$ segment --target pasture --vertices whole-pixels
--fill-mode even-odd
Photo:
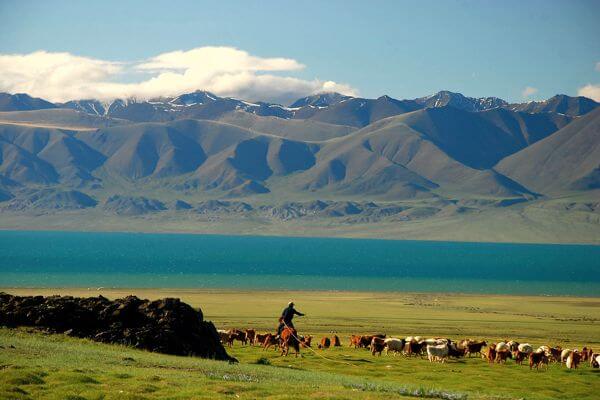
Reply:
[[[47,335],[23,329],[0,331],[0,398],[71,398],[75,399],[146,398],[396,398],[420,396],[439,398],[499,399],[526,398],[530,399],[563,398],[593,399],[600,390],[600,370],[592,370],[587,362],[577,370],[568,370],[562,365],[554,363],[547,370],[532,371],[509,360],[506,365],[490,364],[477,357],[452,360],[444,364],[429,363],[426,358],[397,356],[373,356],[366,350],[347,347],[349,335],[381,332],[400,337],[412,335],[483,339],[493,343],[507,338],[536,345],[548,344],[581,349],[584,345],[600,350],[600,302],[599,298],[542,297],[407,293],[312,292],[144,289],[100,290],[104,296],[111,298],[132,294],[147,298],[178,297],[194,306],[201,306],[206,319],[213,321],[218,328],[254,328],[261,332],[274,331],[279,314],[289,300],[294,300],[298,309],[308,315],[294,319],[300,335],[313,335],[313,351],[302,349],[303,358],[281,357],[278,352],[235,343],[228,351],[241,362],[235,365],[192,358],[161,355],[57,335]],[[80,296],[98,295],[98,290],[76,289],[1,289],[13,294],[70,294]],[[342,340],[342,347],[317,351],[316,344],[322,336],[331,336],[335,332]]]

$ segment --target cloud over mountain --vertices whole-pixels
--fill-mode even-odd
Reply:
[[[179,50],[160,54],[145,60],[132,62],[103,60],[79,56],[64,52],[37,51],[29,54],[0,54],[0,91],[15,93],[24,92],[54,101],[64,101],[83,98],[95,98],[105,100],[133,97],[144,99],[167,95],[176,95],[198,89],[207,90],[219,95],[244,98],[256,101],[266,101],[286,103],[303,96],[326,91],[334,91],[351,95],[358,94],[350,85],[316,79],[306,80],[287,75],[306,67],[295,59],[277,57],[267,58],[252,55],[242,50],[230,47],[213,47],[207,46],[184,51]]]

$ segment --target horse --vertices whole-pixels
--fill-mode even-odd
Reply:
[[[281,356],[287,356],[289,352],[289,348],[292,347],[295,351],[295,355],[297,358],[300,353],[300,344],[298,338],[297,332],[295,328],[285,327],[282,332],[280,338],[281,336],[280,344],[282,351]]]

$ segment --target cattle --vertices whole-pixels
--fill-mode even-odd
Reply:
[[[263,351],[269,349],[272,345],[276,351],[279,347],[280,342],[276,335],[272,334],[267,334],[263,342]]]
[[[468,355],[470,356],[473,354],[481,354],[482,347],[487,346],[487,345],[486,341],[482,341],[478,342],[470,342],[466,344],[466,350]]]
[[[253,329],[246,329],[245,332],[247,342],[252,346],[254,345],[255,338],[256,334],[256,331]]]
[[[595,354],[593,353],[590,357],[590,366],[593,368],[600,368],[600,354]]]
[[[361,340],[362,336],[360,335],[351,335],[350,338],[349,347],[353,347],[355,348],[360,347],[361,343]]]
[[[545,364],[547,369],[548,365],[548,358],[544,352],[542,351],[538,351],[531,353],[529,356],[529,361],[530,371],[534,366],[537,370],[541,365]]]
[[[410,356],[414,355],[417,356],[421,356],[426,345],[425,342],[417,342],[413,340],[413,341],[405,343],[405,349],[404,351],[405,355]]]
[[[326,349],[330,347],[331,343],[331,342],[330,338],[326,337],[323,337],[318,345],[318,348],[321,349]]]
[[[404,349],[405,343],[404,339],[392,338],[388,338],[384,339],[384,344],[386,352],[386,356],[390,351],[395,355],[402,352]]]
[[[268,333],[264,334],[255,334],[254,340],[254,344],[257,345],[263,345],[265,340],[270,334]]]
[[[429,361],[432,362],[439,362],[444,363],[448,357],[449,351],[448,344],[442,344],[438,345],[426,345],[426,349]]]
[[[341,345],[339,337],[337,335],[333,335],[333,346],[336,347],[341,347]]]
[[[569,369],[577,369],[579,364],[581,360],[581,353],[580,353],[576,350],[574,350],[574,351],[570,353],[566,360],[566,367]]]
[[[289,352],[290,347],[295,350],[295,355],[297,358],[300,354],[300,344],[297,335],[297,331],[293,328],[285,327],[281,334],[281,347],[282,351],[281,356],[287,356]]]
[[[241,343],[245,345],[248,341],[246,335],[246,333],[240,330],[236,329],[230,329],[228,332],[230,336],[231,343],[233,344],[233,341],[236,340],[240,341]]]
[[[229,346],[227,347],[232,347],[233,343],[233,338],[228,331],[219,329],[218,331],[217,331],[221,341],[223,344]]]
[[[300,343],[303,348],[311,347],[312,336],[309,335],[305,337],[303,336],[300,337],[301,341]]]
[[[358,347],[369,348],[373,338],[379,338],[383,339],[387,336],[384,334],[377,334],[375,335],[365,335],[361,336],[360,340],[359,344],[360,343]]]
[[[373,337],[370,344],[370,350],[372,355],[378,354],[380,357],[385,345],[385,339],[383,338],[377,337]]]

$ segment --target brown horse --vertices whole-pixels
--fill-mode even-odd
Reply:
[[[295,351],[296,358],[300,353],[300,344],[298,338],[297,332],[294,328],[286,327],[282,330],[280,344],[282,351],[282,357],[283,355],[287,356],[289,352],[289,348],[292,347]]]

